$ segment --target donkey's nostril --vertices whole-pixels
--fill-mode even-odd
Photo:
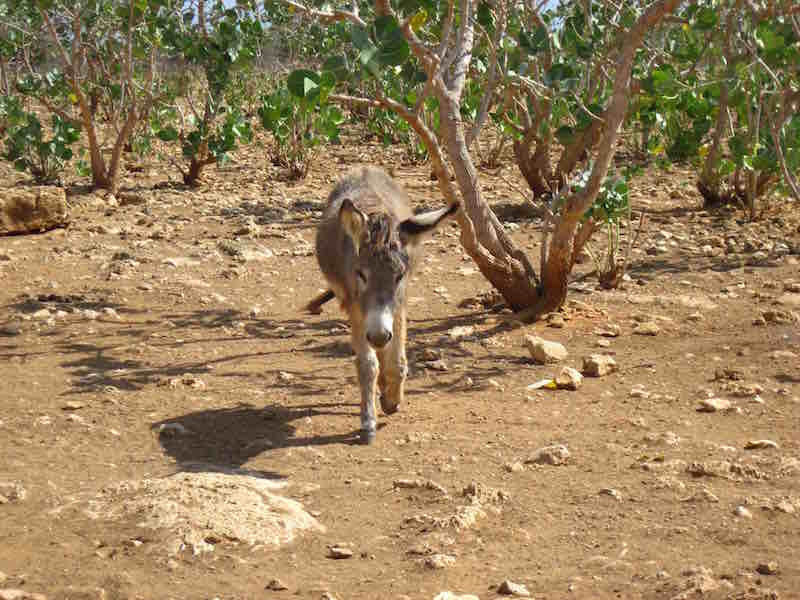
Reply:
[[[386,330],[375,333],[371,332],[367,333],[367,339],[371,345],[377,348],[382,348],[391,341],[392,337],[392,333],[390,330]]]

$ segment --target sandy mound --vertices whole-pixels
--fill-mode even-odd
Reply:
[[[214,550],[216,544],[226,541],[234,541],[275,546],[289,543],[300,533],[307,530],[324,531],[324,527],[297,502],[274,493],[287,486],[286,482],[269,479],[241,471],[218,470],[210,472],[181,472],[167,477],[124,482],[105,488],[89,504],[87,513],[90,517],[114,520],[132,518],[138,521],[138,526],[169,531],[165,544],[167,552],[174,554],[188,548],[195,554]]]

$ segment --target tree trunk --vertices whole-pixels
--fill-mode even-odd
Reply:
[[[506,235],[502,225],[481,196],[476,171],[468,151],[458,103],[451,94],[443,93],[439,95],[441,109],[440,114],[440,128],[463,200],[466,215],[460,214],[458,218],[461,229],[462,244],[481,272],[500,293],[512,309],[517,311],[529,306],[538,300],[539,292],[535,282],[517,258],[521,254]],[[472,234],[486,251],[481,253],[472,243]]]

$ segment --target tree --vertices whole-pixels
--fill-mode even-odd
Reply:
[[[427,0],[377,1],[373,4],[354,2],[350,9],[331,10],[286,0],[284,6],[323,23],[348,23],[350,42],[360,77],[370,77],[374,85],[371,97],[331,95],[333,99],[391,110],[405,120],[426,147],[442,193],[448,202],[460,202],[463,209],[457,214],[462,245],[483,274],[523,318],[533,318],[559,308],[566,297],[567,279],[574,262],[575,250],[593,230],[579,224],[595,201],[611,164],[620,128],[628,109],[634,60],[646,36],[652,35],[664,18],[678,8],[682,0],[659,0],[648,5],[587,2],[562,2],[556,11],[541,11],[532,3],[462,0],[438,3]],[[601,111],[585,110],[602,124],[589,126],[592,143],[583,146],[593,159],[584,185],[570,186],[565,176],[549,177],[541,191],[532,183],[534,193],[549,194],[550,213],[542,245],[540,278],[526,255],[514,245],[484,199],[470,147],[498,102],[525,103],[529,117],[535,110],[536,93],[550,93],[554,108],[565,90],[546,84],[571,79],[568,64],[552,62],[552,51],[527,61],[513,59],[538,48],[554,48],[567,36],[585,34],[576,26],[564,26],[563,15],[583,13],[584,22],[597,5],[606,24],[604,43],[595,49],[590,43],[588,52],[600,52],[594,78],[608,84]],[[524,174],[532,160],[525,150],[525,134],[532,141],[546,128],[546,119],[522,123],[523,138],[516,158]],[[485,90],[476,103],[465,102],[465,95],[476,89]],[[462,108],[475,106],[471,122],[465,121]],[[588,51],[576,41],[573,45],[577,52]],[[402,86],[386,85],[399,78]],[[534,96],[522,91],[534,89]]]
[[[83,131],[87,137],[93,186],[115,192],[119,188],[121,156],[135,127],[146,118],[158,95],[157,61],[163,3],[157,1],[131,0],[126,3],[113,0],[64,2],[60,0],[9,0],[9,6],[15,15],[13,49],[19,52],[25,63],[23,73],[17,83],[17,92],[34,98],[60,119]],[[104,131],[99,126],[98,118],[106,120],[111,131],[111,151],[108,159],[104,154]]]

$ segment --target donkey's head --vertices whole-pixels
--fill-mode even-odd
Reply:
[[[426,233],[433,231],[445,218],[457,210],[457,203],[446,208],[417,215],[398,223],[385,213],[367,214],[357,208],[349,199],[344,199],[338,216],[343,230],[351,239],[356,255],[352,271],[348,274],[350,290],[354,290],[353,308],[359,310],[365,323],[367,340],[374,348],[382,348],[392,340],[396,310],[405,305],[405,291],[414,247]]]

